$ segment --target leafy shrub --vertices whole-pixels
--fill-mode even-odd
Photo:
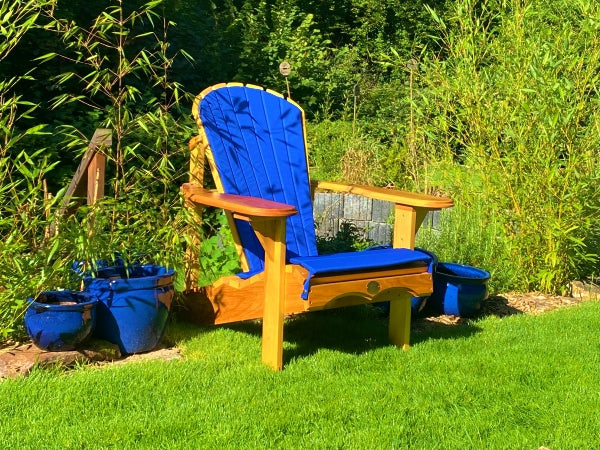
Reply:
[[[355,251],[359,250],[363,250],[376,244],[377,243],[367,238],[364,230],[360,230],[354,223],[347,221],[341,221],[340,227],[335,236],[317,236],[317,246],[319,254],[330,254],[334,253]]]
[[[36,6],[27,13],[32,20],[25,23],[32,27],[41,13],[45,14],[44,32],[60,35],[64,45],[63,53],[51,52],[41,56],[38,61],[54,64],[59,60],[68,61],[67,70],[53,79],[58,95],[54,100],[54,108],[77,105],[77,115],[97,120],[95,126],[113,129],[113,147],[101,149],[107,158],[107,196],[91,206],[80,207],[74,216],[63,217],[60,210],[64,188],[53,192],[47,185],[60,187],[62,183],[53,179],[58,164],[57,153],[62,159],[78,161],[90,135],[72,125],[61,128],[66,144],[61,153],[26,146],[43,142],[41,138],[24,142],[23,137],[43,133],[41,124],[20,132],[14,123],[38,106],[11,92],[15,83],[0,82],[0,96],[10,98],[13,106],[8,115],[2,114],[3,130],[0,165],[2,178],[0,206],[0,333],[5,337],[23,332],[19,319],[25,307],[25,299],[47,289],[78,288],[78,277],[70,268],[74,261],[82,262],[85,269],[92,267],[97,260],[111,260],[117,253],[127,262],[152,262],[176,268],[176,287],[181,290],[191,263],[198,256],[185,251],[193,246],[191,223],[179,192],[180,183],[186,178],[189,156],[183,143],[188,139],[191,120],[180,119],[179,102],[187,97],[178,84],[171,81],[170,72],[175,55],[169,49],[167,37],[168,24],[160,14],[160,2],[153,1],[128,9],[120,2],[115,2],[99,12],[90,25],[80,18],[59,17],[59,8],[40,9],[42,3],[30,2]],[[3,100],[0,107],[11,104]]]
[[[464,0],[453,5],[448,21],[438,20],[443,33],[443,58],[430,53],[423,62],[416,103],[418,152],[431,158],[421,166],[427,182],[458,198],[463,209],[479,208],[477,229],[494,222],[509,252],[503,252],[526,279],[517,285],[522,288],[566,292],[569,281],[598,273],[600,266],[597,243],[600,232],[599,135],[600,116],[597,87],[600,75],[600,42],[597,37],[600,26],[600,7],[595,3],[560,0],[555,2],[529,1]],[[458,164],[459,169],[448,171],[452,164]]]
[[[503,238],[504,228],[503,224],[496,215],[490,213],[487,209],[488,205],[479,202],[468,206],[461,205],[460,201],[451,209],[441,211],[439,223],[435,227],[429,226],[422,226],[417,235],[416,246],[432,251],[442,262],[455,262],[482,268],[488,271],[491,275],[489,286],[490,292],[498,292],[521,291],[528,289],[528,283],[527,274],[521,270],[520,261],[521,256],[511,240]]]
[[[389,166],[389,158],[394,158],[392,151],[398,147],[386,146],[380,142],[379,137],[371,135],[370,122],[364,121],[359,122],[337,121],[325,121],[318,123],[311,123],[307,126],[309,161],[311,168],[311,177],[315,179],[336,180],[359,184],[372,184],[381,185],[389,183],[386,177]]]

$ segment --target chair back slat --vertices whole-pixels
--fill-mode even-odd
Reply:
[[[274,93],[255,87],[235,85],[223,85],[213,90],[205,91],[199,105],[198,116],[207,138],[220,182],[226,193],[252,196],[284,203],[295,206],[299,213],[288,218],[286,226],[287,258],[317,255],[313,213],[307,163],[303,112],[299,106]],[[238,232],[252,273],[263,269],[264,252],[248,222],[236,220]]]

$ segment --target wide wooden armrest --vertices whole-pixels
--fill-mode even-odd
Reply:
[[[297,209],[293,206],[273,201],[247,196],[219,193],[215,191],[205,189],[199,185],[185,182],[182,186],[182,191],[185,199],[195,204],[219,208],[248,217],[285,217],[297,214]]]
[[[356,194],[375,199],[413,207],[434,210],[451,207],[455,204],[452,199],[424,194],[379,187],[360,185],[350,185],[336,182],[320,181],[316,181],[316,188],[331,191]]]

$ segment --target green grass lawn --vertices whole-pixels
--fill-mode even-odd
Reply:
[[[486,317],[466,325],[442,327],[433,331],[413,333],[413,347],[405,353],[388,344],[385,323],[374,308],[360,307],[310,314],[286,322],[285,371],[274,373],[260,363],[260,324],[253,323],[213,328],[200,328],[181,323],[170,325],[167,338],[179,344],[186,358],[176,361],[147,361],[101,367],[81,367],[65,373],[58,370],[36,370],[30,377],[0,382],[0,448],[96,448],[100,447],[197,448],[436,448],[535,449],[592,448],[600,446],[600,303],[592,302],[535,316]]]

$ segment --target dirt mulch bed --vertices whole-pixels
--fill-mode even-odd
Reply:
[[[493,296],[487,299],[484,303],[482,309],[483,314],[493,314],[501,317],[507,315],[523,313],[532,314],[538,314],[565,306],[570,306],[578,304],[589,299],[589,297],[577,297],[555,296],[539,293],[513,294],[509,293],[507,294]]]
[[[499,317],[503,317],[516,314],[531,314],[535,315],[559,308],[576,305],[598,297],[586,295],[564,296],[551,295],[535,292],[531,293],[509,293],[491,296],[482,303],[482,308],[477,317],[492,315]],[[417,329],[422,330],[441,325],[457,325],[469,320],[458,316],[442,315],[421,318],[412,325]]]
[[[121,355],[118,346],[105,341],[95,340],[90,340],[81,348],[71,351],[62,351],[52,352],[44,351],[36,347],[30,342],[21,344],[17,343],[4,348],[0,348],[0,380],[4,378],[12,378],[28,375],[35,366],[46,367],[58,366],[68,368],[78,364],[94,364],[99,366],[144,360],[158,359],[164,361],[169,361],[182,358],[179,348],[160,346],[151,351],[143,353],[130,355]]]

